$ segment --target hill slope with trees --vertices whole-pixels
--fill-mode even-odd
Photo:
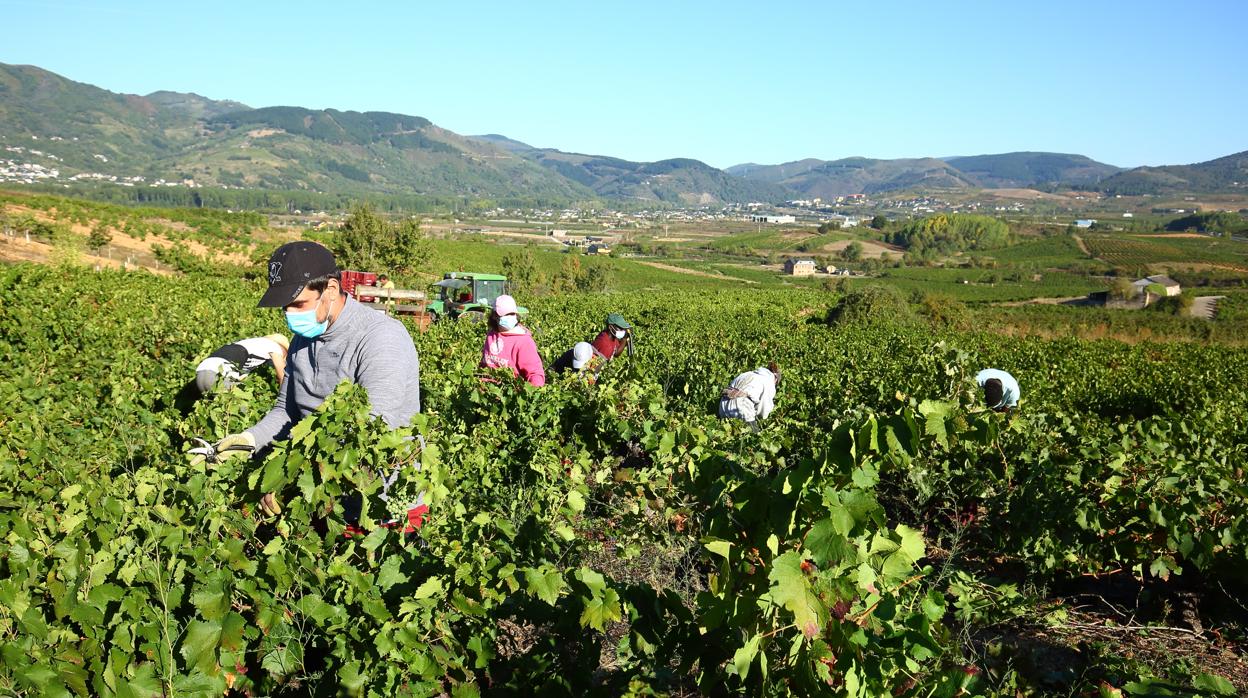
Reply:
[[[972,178],[980,186],[991,188],[1033,187],[1048,184],[1093,184],[1122,171],[1117,167],[1098,162],[1082,155],[1040,152],[1017,152],[1001,154],[945,158],[946,162]]]
[[[198,95],[162,91],[145,96],[116,94],[33,66],[0,65],[0,145],[22,149],[12,154],[68,176],[81,173],[176,182],[191,180],[199,186],[276,190],[468,197],[554,204],[613,199],[660,204],[710,204],[753,201],[782,201],[792,194],[783,188],[749,182],[694,160],[678,159],[646,163],[537,150],[502,137],[465,137],[438,126],[423,117],[383,112],[362,112],[282,106],[254,109],[237,102],[212,100]]]
[[[1188,165],[1141,167],[1120,173],[1102,182],[1097,188],[1105,193],[1127,195],[1159,194],[1183,192],[1218,192],[1241,191],[1248,189],[1248,150],[1209,161]]]

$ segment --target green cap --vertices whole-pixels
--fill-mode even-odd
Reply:
[[[618,313],[610,313],[606,319],[606,323],[623,329],[629,329],[632,327],[630,323],[628,323],[622,315]]]

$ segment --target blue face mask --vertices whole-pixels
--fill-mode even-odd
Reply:
[[[501,316],[498,322],[499,327],[504,330],[510,330],[515,328],[518,324],[518,317],[514,315]]]
[[[328,326],[328,318],[322,322],[318,322],[316,318],[319,310],[320,300],[318,299],[317,306],[310,310],[301,312],[285,312],[288,328],[294,333],[309,339],[316,338],[325,332]]]

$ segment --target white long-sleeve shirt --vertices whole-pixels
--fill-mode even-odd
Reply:
[[[736,418],[748,422],[764,419],[773,411],[776,392],[776,384],[775,375],[764,366],[739,375],[731,382],[729,388],[739,391],[745,395],[736,398],[722,397],[719,406],[719,417],[724,418]]]
[[[272,356],[276,354],[285,354],[286,350],[276,342],[266,337],[254,337],[237,341],[219,348],[210,356],[199,363],[195,371],[212,371],[223,374],[232,380],[240,381],[264,364],[273,361]]]

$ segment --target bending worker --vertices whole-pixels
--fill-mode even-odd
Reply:
[[[996,369],[983,369],[974,377],[977,383],[983,391],[988,408],[998,412],[1006,412],[1017,406],[1020,396],[1019,386],[1015,378],[1010,374],[1004,371]]]
[[[591,384],[596,381],[598,367],[602,360],[602,356],[598,354],[589,342],[578,342],[573,348],[563,353],[551,366],[552,372],[559,374],[571,371],[576,372],[584,377]]]
[[[273,408],[247,431],[227,436],[214,446],[221,458],[251,452],[288,437],[291,427],[320,406],[343,379],[366,388],[373,413],[392,428],[405,427],[420,409],[419,360],[412,338],[400,321],[365,307],[341,289],[340,272],[331,251],[314,242],[299,241],[283,245],[272,254],[268,267],[268,289],[257,306],[264,308],[282,308],[293,337],[286,367],[287,376]],[[409,507],[406,533],[420,527],[428,507],[420,500]],[[261,504],[269,514],[281,511],[273,494],[266,494]],[[390,473],[383,488],[383,498],[395,475]]]
[[[200,395],[206,395],[216,387],[227,390],[243,380],[253,372],[266,364],[272,364],[279,386],[284,378],[289,340],[284,334],[272,334],[266,336],[243,339],[220,347],[197,365],[195,382]]]
[[[215,390],[228,390],[242,381],[252,373],[266,364],[273,365],[279,387],[284,378],[289,339],[283,334],[273,334],[262,337],[247,338],[220,347],[197,365],[195,377],[186,383],[175,396],[174,404],[184,417],[190,413],[197,401]]]
[[[767,367],[760,367],[752,371],[738,375],[722,393],[718,412],[719,418],[730,419],[741,419],[757,432],[759,428],[757,422],[768,417],[774,408],[774,402],[780,380],[780,370],[775,362],[770,362]]]

